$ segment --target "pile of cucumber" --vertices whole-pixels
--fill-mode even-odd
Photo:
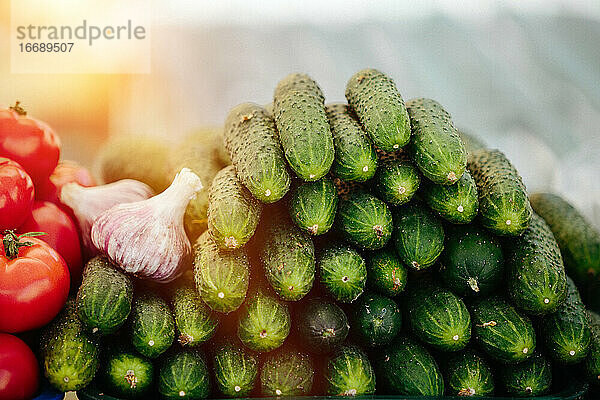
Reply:
[[[346,90],[347,104],[327,104],[319,85],[306,74],[291,74],[278,83],[271,105],[244,103],[229,111],[223,136],[231,164],[217,172],[208,192],[207,229],[195,242],[195,264],[179,280],[167,285],[152,284],[122,273],[101,256],[88,261],[79,291],[41,337],[41,351],[46,378],[59,390],[80,390],[91,384],[101,392],[122,398],[202,399],[207,397],[302,396],[312,395],[537,396],[557,389],[565,370],[592,383],[600,383],[600,316],[591,310],[599,309],[600,235],[572,206],[558,196],[542,193],[529,196],[519,174],[504,154],[457,130],[447,112],[435,100],[419,98],[405,102],[390,77],[374,69],[363,69],[350,78]]]

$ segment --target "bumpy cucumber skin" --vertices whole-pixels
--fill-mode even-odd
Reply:
[[[550,227],[561,250],[565,267],[570,276],[580,285],[588,284],[591,276],[594,280],[600,279],[600,234],[574,207],[561,197],[550,193],[538,193],[530,196],[531,205],[537,214],[541,216]]]
[[[139,353],[149,358],[155,358],[166,351],[170,347],[174,340],[175,334],[175,325],[173,316],[167,303],[161,298],[154,294],[146,293],[134,299],[131,317],[131,337],[133,345]]]
[[[524,397],[539,396],[549,391],[552,381],[552,375],[550,362],[541,354],[535,354],[532,358],[521,363],[503,368],[501,375],[504,387],[507,393],[512,396]]]
[[[520,237],[507,239],[505,247],[506,253],[506,265],[509,295],[516,306],[526,312],[535,315],[543,315],[555,312],[563,302],[566,295],[566,277],[560,251],[551,231],[543,219],[534,213],[529,226]]]
[[[292,170],[301,178],[308,181],[318,180],[328,172],[333,163],[335,154],[332,135],[327,117],[325,112],[324,97],[321,90],[315,81],[305,74],[290,74],[279,82],[275,91],[273,112],[281,143],[286,158]]]
[[[392,79],[381,72],[374,69],[363,69],[350,78],[346,87],[346,99],[355,111],[360,121],[376,146],[388,152],[394,152],[406,145],[410,139],[411,131],[409,116],[403,99]]]
[[[374,363],[377,374],[387,392],[390,393],[411,396],[441,396],[444,392],[444,382],[436,361],[425,348],[409,337],[400,335],[388,346],[375,356]]]
[[[478,137],[472,134],[459,129],[458,133],[463,143],[468,154],[471,154],[476,151],[482,149],[486,149],[486,144]]]
[[[492,370],[489,364],[479,355],[474,351],[469,349],[460,352],[448,360],[444,367],[444,376],[449,394],[457,396],[489,396],[493,394],[494,390],[494,382]]]
[[[382,248],[386,245],[392,234],[393,226],[392,215],[388,207],[385,203],[369,193],[361,191],[350,194],[348,198],[340,202],[336,218],[336,223],[343,236],[351,243],[362,249],[375,250]]]
[[[213,368],[216,380],[216,385],[221,394],[227,397],[247,397],[253,389],[255,385],[258,372],[258,359],[252,354],[241,347],[237,346],[232,343],[225,343],[220,346],[216,352],[213,359]]]
[[[315,298],[308,301],[299,313],[298,321],[295,325],[298,332],[298,336],[307,351],[320,354],[329,353],[338,348],[344,341],[348,335],[350,328],[347,317],[343,310],[336,304],[325,301]]]
[[[424,284],[409,289],[404,302],[408,321],[415,336],[435,348],[442,351],[455,351],[463,349],[471,339],[471,318],[467,308],[461,299],[448,290],[433,284]]]
[[[160,369],[158,383],[158,391],[165,399],[205,399],[210,393],[210,389],[209,370],[201,354],[195,350],[182,350],[166,359]]]
[[[455,184],[462,176],[466,169],[467,159],[467,153],[449,114],[437,101],[418,97],[407,102],[407,108],[410,118],[412,134],[408,149],[411,156],[423,175],[435,183],[445,185]]]
[[[367,265],[367,286],[371,289],[379,293],[389,297],[394,297],[401,293],[406,288],[408,275],[406,269],[391,247],[386,248],[372,252],[366,255]]]
[[[515,308],[502,298],[498,296],[492,296],[475,303],[471,309],[474,338],[479,345],[490,357],[507,364],[517,363],[525,360],[533,354],[536,346],[536,337],[531,321],[524,315],[519,314]]]
[[[460,296],[467,296],[474,295],[485,296],[493,292],[502,282],[504,274],[504,258],[500,242],[490,233],[474,225],[466,225],[464,226],[452,226],[446,233],[445,249],[440,260],[440,276],[445,285],[456,294]]]
[[[261,106],[251,103],[244,103],[232,108],[226,120],[224,134],[225,145],[239,178],[254,197],[265,203],[275,202],[282,198],[290,188],[291,178],[288,172],[284,155],[280,145],[273,117]]]
[[[444,232],[441,221],[427,208],[423,204],[416,202],[413,202],[394,209],[394,236],[393,241],[398,255],[405,265],[415,270],[421,270],[429,267],[434,264],[442,252],[444,247]]]
[[[219,248],[228,249],[235,249],[244,246],[254,234],[259,221],[262,210],[262,206],[243,185],[237,177],[233,166],[227,166],[217,173],[210,187],[209,196],[208,219],[208,231]]]
[[[219,323],[218,319],[208,307],[201,299],[195,287],[190,285],[185,285],[176,290],[172,300],[173,311],[178,335],[177,339],[180,345],[193,347],[207,341],[214,335]]]
[[[355,346],[344,346],[333,354],[327,365],[326,379],[327,383],[327,394],[338,396],[360,396],[374,394],[376,382],[374,372],[369,360],[364,352]]]
[[[334,245],[323,250],[318,260],[317,265],[321,282],[331,296],[336,300],[343,303],[351,303],[363,293],[366,283],[367,273],[365,260],[357,251],[348,246],[342,245]]]
[[[237,333],[239,338],[244,345],[250,349],[259,352],[267,352],[275,349],[281,346],[287,337],[290,331],[290,314],[287,305],[279,301],[275,298],[259,292],[248,300],[242,313],[239,320]]]
[[[421,177],[418,170],[406,155],[402,155],[390,158],[388,155],[381,156],[380,152],[380,163],[374,177],[370,183],[371,186],[380,199],[391,205],[399,206],[408,202],[412,199],[421,183]]]
[[[332,174],[342,179],[342,180],[363,182],[373,177],[377,168],[377,155],[373,146],[370,140],[358,121],[352,109],[347,104],[338,103],[326,105],[326,113],[329,121],[334,142],[335,158],[331,170]]]
[[[330,230],[334,223],[338,202],[338,197],[337,190],[332,180],[328,177],[324,177],[318,181],[303,183],[293,190],[289,202],[289,209],[290,215],[295,223],[303,230],[313,235],[320,235]]]
[[[384,346],[390,343],[397,335],[401,327],[402,321],[401,311],[395,302],[389,298],[375,293],[364,293],[358,300],[354,306],[353,319],[353,327],[354,334],[360,343],[370,347]]]
[[[228,313],[238,309],[245,299],[249,281],[250,262],[244,249],[229,251],[219,250],[207,231],[199,239],[194,247],[195,255],[194,267],[195,283],[201,298],[212,310],[223,313]]]
[[[76,306],[78,316],[89,331],[103,335],[113,333],[125,322],[131,310],[133,294],[132,282],[130,277],[113,266],[106,257],[97,256],[88,262],[84,270],[82,282],[77,294]]]
[[[531,219],[532,211],[522,179],[514,167],[502,152],[494,150],[481,149],[469,155],[468,168],[476,184],[479,198],[479,212],[482,225],[497,235],[506,236],[519,236],[528,226]]]
[[[587,315],[585,307],[581,299],[577,288],[571,279],[567,277],[567,295],[565,300],[560,306],[556,312],[549,315],[544,318],[541,323],[542,327],[541,332],[546,348],[547,354],[559,364],[573,364],[582,361],[587,355],[589,350],[591,339],[590,322]]]
[[[454,185],[442,185],[431,183],[423,185],[423,192],[424,198],[428,205],[443,218],[452,223],[457,224],[467,224],[471,222],[477,214],[479,205],[476,184],[468,171],[465,171],[460,179]]]
[[[305,396],[309,395],[312,389],[314,375],[314,371],[311,360],[309,355],[294,351],[278,351],[268,357],[262,364],[260,377],[261,385],[261,392],[263,396],[271,397],[280,396]]]
[[[584,369],[587,381],[594,385],[600,385],[600,315],[592,311],[588,311],[587,314],[590,322],[591,338],[589,353],[583,364]]]
[[[131,351],[117,350],[110,353],[105,363],[104,370],[104,382],[109,392],[115,396],[128,399],[141,397],[147,395],[152,386],[154,378],[154,368],[151,361]]]

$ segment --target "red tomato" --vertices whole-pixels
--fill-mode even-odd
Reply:
[[[39,239],[22,235],[17,236],[14,232],[8,231],[0,236],[0,332],[6,332],[15,333],[38,328],[50,322],[58,313],[66,302],[70,283],[68,268],[61,256],[45,242]]]
[[[36,393],[38,389],[39,379],[39,370],[37,361],[32,351],[22,340],[15,336],[4,333],[0,333],[0,400],[18,400],[31,399]]]
[[[60,154],[60,140],[51,128],[43,122],[28,117],[18,101],[15,106],[8,109],[0,109],[0,156],[9,158],[19,163],[31,177],[35,185],[45,182],[57,165]]]
[[[28,217],[18,230],[19,233],[32,232],[43,232],[47,234],[38,237],[47,243],[62,256],[69,269],[71,280],[75,281],[80,277],[82,264],[81,247],[77,228],[71,217],[63,210],[53,203],[46,201],[45,202],[35,201],[32,208],[30,216]]]
[[[47,180],[36,188],[35,196],[37,200],[41,200],[50,201],[57,204],[60,204],[60,193],[64,184],[75,182],[82,186],[87,187],[95,186],[96,182],[89,170],[81,166],[73,161],[65,160],[58,163],[57,167]]]
[[[22,224],[29,214],[33,203],[34,193],[34,187],[31,179],[21,166],[15,162],[6,158],[0,157],[0,232],[9,229],[14,229]]]

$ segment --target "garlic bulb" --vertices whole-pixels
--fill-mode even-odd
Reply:
[[[100,214],[118,204],[134,202],[144,200],[151,197],[155,194],[149,186],[141,182],[130,179],[125,179],[116,182],[104,185],[92,187],[84,187],[76,183],[70,183],[65,185],[62,189],[60,195],[61,202],[70,208],[77,220],[80,230],[82,242],[86,255],[90,258],[98,253],[91,240],[90,233],[94,221]]]
[[[188,204],[202,188],[200,178],[188,168],[183,168],[176,176],[170,186],[162,193],[149,199],[137,202],[117,205],[104,212],[95,220],[91,232],[91,237],[95,246],[120,268],[139,277],[151,279],[158,282],[168,282],[178,277],[186,265],[190,265],[192,261],[192,248],[183,226],[183,217]]]

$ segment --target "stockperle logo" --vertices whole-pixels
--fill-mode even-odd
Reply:
[[[130,0],[126,1],[96,0],[13,0],[11,4],[11,73],[150,73],[150,11],[149,2]]]

